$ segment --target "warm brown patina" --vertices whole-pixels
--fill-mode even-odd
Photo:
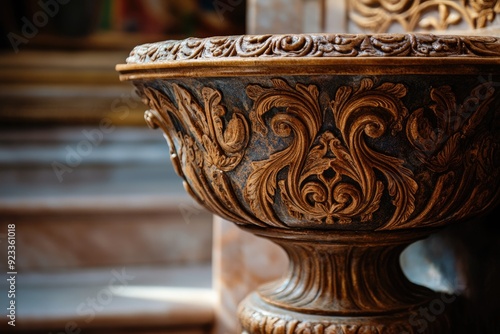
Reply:
[[[410,283],[401,272],[397,259],[405,246],[447,224],[475,217],[494,207],[499,202],[500,164],[498,153],[500,111],[500,39],[492,37],[466,37],[405,34],[397,35],[318,35],[297,35],[235,36],[160,42],[135,47],[125,65],[117,65],[122,80],[131,80],[150,107],[145,116],[149,126],[163,130],[170,145],[171,158],[189,193],[211,211],[258,235],[271,239],[287,251],[291,264],[287,276],[249,296],[240,306],[240,319],[246,333],[449,333],[451,322],[446,311],[423,328],[411,318],[414,311],[441,297],[429,290]]]

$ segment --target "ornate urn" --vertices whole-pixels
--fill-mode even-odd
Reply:
[[[131,80],[150,109],[144,114],[149,127],[162,129],[169,144],[171,159],[189,194],[214,213],[259,236],[267,238],[284,248],[290,259],[289,269],[281,280],[264,285],[241,302],[239,315],[244,333],[395,333],[450,333],[452,322],[447,311],[422,323],[417,317],[420,310],[451,298],[409,282],[400,269],[399,255],[406,246],[446,225],[476,217],[493,208],[499,202],[500,50],[500,39],[489,37],[466,37],[404,34],[372,35],[296,35],[237,36],[162,42],[137,46],[124,64],[116,66],[122,80]]]

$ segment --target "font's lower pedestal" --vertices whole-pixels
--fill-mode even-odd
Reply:
[[[259,290],[248,296],[240,305],[240,321],[243,327],[244,333],[357,333],[375,334],[390,333],[450,333],[451,322],[449,317],[454,297],[444,297],[426,288],[411,283],[402,272],[399,262],[399,256],[406,246],[415,241],[426,236],[427,231],[398,232],[383,233],[341,232],[334,233],[289,231],[250,229],[252,233],[271,239],[286,251],[290,260],[288,272],[281,280],[261,286]]]

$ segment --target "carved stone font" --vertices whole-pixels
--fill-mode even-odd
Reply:
[[[399,268],[399,255],[406,246],[445,225],[474,217],[496,206],[500,198],[500,160],[498,152],[500,141],[500,42],[494,38],[418,35],[296,35],[292,36],[246,36],[197,40],[174,41],[138,46],[131,54],[128,65],[119,65],[123,79],[132,80],[150,108],[144,115],[150,127],[163,129],[170,147],[171,159],[188,192],[209,210],[260,236],[270,239],[285,249],[290,259],[290,268],[282,280],[264,286],[240,304],[240,320],[244,333],[423,333],[412,319],[416,311],[439,298],[451,299],[410,283]],[[453,324],[449,316],[452,301],[443,312],[425,327],[424,333],[450,333]]]

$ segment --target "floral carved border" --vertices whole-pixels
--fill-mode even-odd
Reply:
[[[347,2],[348,6],[347,14],[349,19],[359,27],[374,32],[379,33],[388,32],[393,25],[399,25],[403,30],[408,32],[422,30],[428,31],[437,30],[446,30],[465,22],[469,29],[473,29],[484,28],[494,21],[497,15],[500,14],[500,2],[493,0],[460,0],[456,1],[448,0],[402,0],[398,1],[388,0],[351,0]]]
[[[272,85],[248,84],[246,94],[253,106],[247,113],[223,104],[221,91],[209,87],[202,88],[198,98],[187,89],[177,84],[170,84],[173,101],[164,93],[150,87],[139,87],[151,109],[144,113],[149,126],[162,128],[170,145],[172,161],[188,192],[211,211],[236,223],[280,227],[312,227],[347,228],[355,222],[357,227],[365,225],[381,230],[389,230],[422,226],[437,226],[452,220],[464,219],[497,203],[499,199],[500,175],[497,155],[500,138],[490,125],[499,123],[497,113],[489,108],[497,93],[489,81],[475,87],[460,104],[449,85],[430,88],[431,104],[411,111],[403,104],[409,90],[404,84],[395,82],[378,83],[370,78],[363,78],[355,85],[340,86],[328,103],[321,99],[318,86],[298,83],[292,86],[282,79],[271,79]],[[268,134],[281,139],[285,146],[278,149],[271,147],[268,155],[260,160],[247,161],[246,174],[241,174],[235,169],[242,164],[255,141],[268,140]],[[397,141],[412,149],[404,154],[395,156],[387,151],[374,148],[371,143],[397,137]],[[333,120],[335,127],[324,129],[325,116]],[[237,196],[235,182],[242,194]],[[384,197],[384,212],[380,214]]]
[[[178,41],[172,40],[161,42],[140,45],[134,48],[127,59],[127,64],[136,64],[159,63],[183,60],[249,58],[296,57],[411,57],[488,56],[500,57],[500,39],[495,37],[478,37],[468,36],[405,34],[370,35],[360,34],[301,34],[297,35],[250,35],[206,38],[190,38]]]

